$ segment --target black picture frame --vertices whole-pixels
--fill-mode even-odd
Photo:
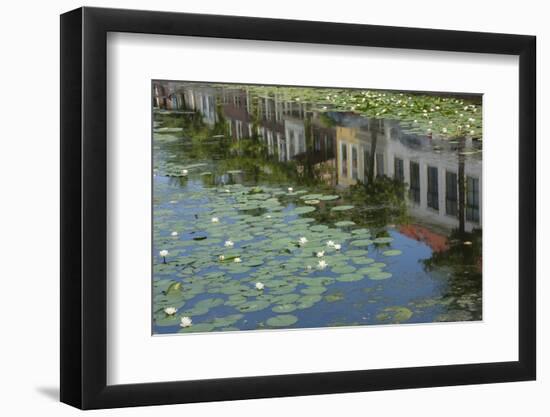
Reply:
[[[61,335],[61,401],[82,409],[90,409],[335,393],[532,380],[536,378],[536,164],[536,38],[531,36],[289,20],[95,8],[84,7],[61,15]],[[107,116],[106,103],[107,91],[106,52],[108,32],[119,32],[275,41],[499,54],[519,56],[519,294],[519,361],[505,362],[283,375],[120,385],[107,386]]]

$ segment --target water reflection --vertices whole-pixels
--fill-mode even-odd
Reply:
[[[440,282],[435,296],[408,300],[411,310],[426,308],[425,304],[439,307],[437,318],[421,318],[417,321],[471,320],[481,318],[482,145],[480,141],[467,136],[456,136],[450,140],[431,133],[419,134],[397,119],[369,118],[352,111],[332,110],[318,111],[318,103],[289,99],[284,93],[262,94],[245,87],[158,82],[153,84],[153,103],[156,123],[166,129],[180,129],[191,143],[164,144],[155,155],[157,165],[163,163],[163,151],[169,150],[175,160],[204,161],[209,164],[211,175],[201,178],[205,184],[293,184],[314,186],[321,190],[336,190],[357,207],[346,219],[371,228],[375,237],[389,236],[390,232],[429,247],[429,256],[417,256],[416,262],[422,265],[424,272]],[[336,220],[325,212],[311,214],[319,223],[328,224]],[[183,187],[187,179],[175,177]]]
[[[160,84],[155,86],[155,103],[168,110],[193,110],[199,112],[204,123],[213,128],[223,122],[227,127],[227,134],[235,141],[250,138],[260,139],[266,145],[268,156],[274,156],[281,162],[296,161],[312,174],[320,173],[319,179],[331,185],[346,187],[359,183],[370,184],[377,178],[386,177],[395,179],[406,185],[410,214],[420,221],[439,225],[447,229],[458,228],[468,232],[481,227],[481,179],[482,175],[481,144],[464,138],[458,138],[450,142],[407,133],[402,130],[398,121],[384,119],[370,120],[352,113],[312,113],[310,104],[283,100],[278,97],[256,97],[255,101],[251,99],[249,91],[242,89],[195,86],[179,86]]]

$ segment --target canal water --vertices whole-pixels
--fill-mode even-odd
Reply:
[[[481,114],[481,98],[447,95],[368,91],[326,90],[165,82],[153,83],[153,290],[153,334],[201,332],[469,321],[482,319],[482,149],[481,124],[469,115]],[[355,103],[372,103],[363,108]]]

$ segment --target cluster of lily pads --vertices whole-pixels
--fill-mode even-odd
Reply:
[[[390,119],[400,121],[403,130],[412,133],[436,136],[443,139],[453,139],[461,137],[470,137],[482,141],[482,105],[470,99],[455,97],[451,95],[401,92],[363,89],[335,89],[267,86],[225,86],[229,88],[241,88],[249,90],[253,96],[264,97],[273,97],[277,95],[279,100],[309,104],[311,110],[319,112],[352,112],[362,116],[378,119]]]
[[[392,277],[385,264],[369,256],[369,249],[377,246],[383,257],[399,256],[402,251],[390,248],[392,237],[373,237],[369,229],[355,225],[352,220],[339,220],[330,225],[320,224],[310,215],[321,210],[334,214],[335,219],[342,218],[339,214],[352,210],[355,206],[342,203],[339,195],[314,193],[292,187],[231,185],[203,187],[181,193],[168,182],[155,183],[154,241],[158,251],[154,261],[154,322],[156,326],[179,326],[181,332],[222,331],[236,330],[249,320],[257,321],[256,328],[293,327],[299,320],[297,313],[315,306],[335,283],[351,283],[365,279],[384,280]],[[181,177],[200,177],[202,164],[180,168]],[[264,312],[261,319],[250,315],[257,312]],[[176,175],[172,170],[163,175]]]

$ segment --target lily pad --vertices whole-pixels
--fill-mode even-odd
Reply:
[[[359,273],[347,273],[349,274],[344,274],[338,277],[337,280],[341,282],[352,282],[362,280],[364,277],[365,276]]]
[[[389,323],[401,323],[407,321],[412,317],[413,313],[410,309],[400,306],[394,306],[390,307],[385,307],[376,317],[378,321]]]
[[[379,237],[373,240],[373,242],[377,244],[386,244],[391,243],[394,239],[390,237]]]
[[[316,286],[310,286],[301,290],[301,293],[308,295],[316,295],[321,294],[327,291],[327,288],[323,286],[319,286],[315,285]]]
[[[315,207],[307,206],[303,206],[301,207],[297,207],[290,213],[295,214],[304,214],[309,213],[316,210],[316,208]]]
[[[368,275],[369,279],[374,280],[382,280],[387,279],[392,277],[392,274],[388,272],[380,271],[372,271],[374,272],[369,272]]]
[[[253,301],[248,301],[245,303],[241,304],[236,307],[239,311],[244,312],[253,312],[262,310],[266,308],[270,305],[270,302],[263,300],[251,300]]]
[[[343,265],[341,266],[336,266],[331,269],[332,271],[333,272],[337,274],[342,274],[351,273],[356,271],[356,268],[350,265]]]
[[[297,307],[296,306],[295,304],[279,304],[272,308],[272,311],[276,313],[289,313],[295,311]]]
[[[360,239],[362,240],[357,240],[350,243],[350,246],[361,247],[365,247],[370,245],[374,242],[372,240],[366,239]]]
[[[356,224],[355,222],[351,221],[340,221],[335,223],[335,226],[339,227],[343,227],[352,226]]]
[[[393,250],[388,250],[383,252],[383,255],[388,256],[396,256],[401,254],[403,252],[400,250],[395,249]]]
[[[336,206],[331,209],[333,211],[345,211],[353,209],[355,207],[352,205],[339,205],[341,206]]]
[[[294,324],[298,321],[298,317],[288,314],[286,315],[280,315],[273,317],[269,318],[266,322],[267,325],[274,327],[283,327],[290,326]]]

